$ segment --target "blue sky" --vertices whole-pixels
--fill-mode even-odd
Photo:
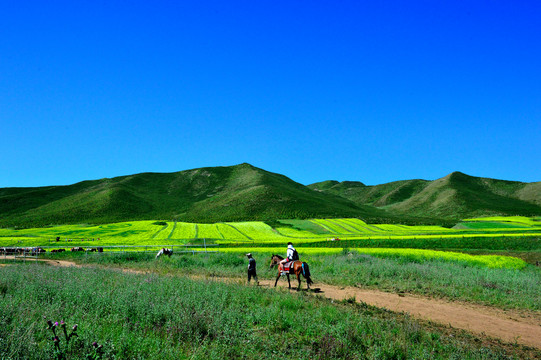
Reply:
[[[457,170],[475,176],[530,182],[541,180],[541,6],[538,1],[180,1],[0,1],[0,187],[65,185],[87,180],[145,172],[171,172],[210,166],[228,166],[245,162],[305,184],[331,179],[361,181],[369,185],[416,178],[432,180]]]

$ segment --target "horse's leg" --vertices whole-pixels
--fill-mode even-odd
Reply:
[[[301,289],[301,285],[300,272],[296,274],[298,282],[298,286],[297,290],[300,291]]]
[[[277,283],[278,281],[281,276],[280,270],[279,272],[275,282],[274,287],[278,286],[277,285]]]
[[[289,273],[286,273],[288,282],[289,289],[291,289],[291,285],[290,280]]]

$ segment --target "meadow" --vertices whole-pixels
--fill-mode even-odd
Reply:
[[[298,358],[351,358],[372,359],[429,358],[484,359],[537,358],[541,353],[497,344],[489,345],[469,335],[454,333],[449,337],[449,330],[351,301],[337,304],[321,298],[257,287],[238,286],[245,283],[247,260],[244,253],[251,252],[258,262],[258,275],[263,279],[274,279],[277,271],[267,268],[271,253],[284,254],[287,241],[294,242],[303,260],[310,264],[313,279],[316,283],[377,289],[393,293],[405,293],[515,310],[538,315],[541,311],[541,268],[531,265],[541,259],[541,222],[539,218],[498,218],[464,220],[454,227],[368,224],[358,219],[285,220],[269,222],[238,222],[207,224],[163,221],[137,221],[97,225],[69,225],[30,229],[0,229],[0,246],[59,248],[104,246],[105,253],[45,253],[42,257],[60,260],[66,259],[92,267],[80,269],[56,269],[29,261],[21,265],[0,256],[0,311],[0,358],[51,358],[55,347],[44,330],[42,316],[80,325],[80,337],[63,350],[66,358],[221,358],[230,357],[265,358],[272,354]],[[155,260],[155,251],[162,245],[175,245],[175,255]],[[121,267],[149,273],[145,275],[118,272]],[[219,252],[204,254],[203,242]],[[139,252],[127,246],[146,246],[147,253]],[[99,351],[91,344],[95,341],[102,346]],[[210,279],[230,279],[225,284]]]
[[[357,286],[382,290],[390,292],[406,292],[425,296],[470,302],[501,308],[508,308],[532,311],[541,311],[541,300],[538,295],[541,291],[540,268],[526,264],[520,259],[509,257],[475,256],[441,253],[447,257],[430,256],[429,252],[422,255],[407,256],[403,254],[378,254],[348,249],[327,249],[306,251],[299,249],[302,260],[308,262],[316,285],[322,283],[340,286]],[[54,259],[71,259],[84,264],[115,268],[119,267],[162,274],[208,278],[225,278],[245,280],[247,260],[245,256],[245,251],[250,250],[258,262],[258,274],[263,279],[274,279],[277,271],[269,269],[270,258],[276,249],[262,248],[240,248],[227,250],[211,254],[180,254],[167,258],[154,259],[154,255],[134,252],[84,255],[67,253],[57,255]],[[504,262],[508,266],[501,266]]]
[[[403,314],[396,314],[361,304],[357,305],[349,301],[338,303],[304,294],[249,286],[239,286],[241,282],[226,283],[203,279],[195,280],[178,276],[160,276],[156,274],[133,274],[100,268],[59,268],[35,264],[3,266],[0,281],[0,358],[9,359],[85,359],[207,359],[230,358],[263,359],[277,356],[293,359],[508,359],[536,358],[539,352],[504,346],[497,343],[484,343],[466,333],[414,320]],[[67,342],[58,326],[58,339],[56,346],[45,320],[67,324],[68,328],[78,324],[77,336]],[[230,268],[231,255],[224,254],[222,258],[215,258],[225,268]],[[176,261],[184,256],[167,260]]]

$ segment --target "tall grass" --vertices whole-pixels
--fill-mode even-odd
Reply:
[[[451,262],[473,266],[477,266],[493,268],[522,269],[528,265],[525,261],[515,257],[496,255],[472,255],[456,252],[401,248],[357,248],[353,250],[359,253],[371,255],[382,258],[395,258],[402,262],[422,262],[436,260]],[[283,252],[283,248],[271,247],[266,248],[250,247],[233,247],[219,249],[220,252],[235,252],[244,253],[262,251],[275,253],[279,253]],[[303,254],[334,254],[344,251],[340,248],[304,248],[299,248]]]
[[[275,357],[295,359],[508,359],[505,353],[497,347],[486,347],[470,338],[449,336],[438,330],[423,330],[419,324],[403,316],[397,316],[365,306],[356,307],[337,305],[314,297],[210,281],[193,281],[185,278],[130,274],[94,268],[56,268],[34,265],[2,267],[0,286],[0,358],[35,359],[50,359],[54,351],[42,317],[79,325],[78,336],[66,353],[66,359],[80,359],[90,355],[93,341],[103,345],[103,358],[130,359],[261,359]]]
[[[473,266],[462,263],[445,261],[438,259],[416,261],[406,258],[397,257],[393,258],[379,258],[369,255],[346,251],[340,254],[331,254],[324,256],[305,256],[304,260],[310,263],[314,280],[348,286],[356,286],[361,285],[390,291],[415,293],[454,300],[465,301],[505,308],[525,309],[535,311],[541,310],[541,283],[539,279],[541,271],[533,266],[528,266],[523,269],[508,269]]]
[[[346,250],[337,253],[321,254],[304,254],[301,249],[301,259],[309,263],[315,286],[322,283],[344,286],[360,286],[380,289],[393,292],[398,291],[471,302],[503,308],[510,308],[537,311],[541,310],[541,294],[540,269],[530,265],[522,269],[489,268],[465,263],[444,261],[439,259],[420,259],[416,261],[408,258],[395,257],[391,258],[381,258]],[[119,266],[171,274],[233,277],[244,279],[247,265],[246,256],[238,253],[218,253],[210,255],[174,255],[170,258],[160,258],[157,262],[151,254],[98,255],[81,257],[82,261],[93,263],[97,262],[106,266]],[[253,252],[258,264],[258,274],[261,279],[274,279],[276,274],[274,270],[269,270],[270,252]]]

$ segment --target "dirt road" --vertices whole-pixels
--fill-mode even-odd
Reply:
[[[358,302],[363,302],[367,304],[397,312],[405,312],[414,317],[469,331],[478,334],[482,334],[511,343],[517,343],[541,349],[541,314],[527,315],[514,311],[506,311],[484,306],[452,302],[441,300],[425,298],[407,294],[394,294],[381,291],[349,287],[342,288],[330,285],[318,285],[322,296],[332,299],[339,300],[354,298]],[[263,281],[263,285],[274,286],[273,282]],[[288,286],[285,282],[280,286]]]
[[[536,348],[541,350],[541,314],[537,313],[513,311],[506,311],[484,306],[446,301],[442,300],[425,298],[408,294],[395,294],[374,290],[351,287],[340,287],[324,284],[317,284],[317,291],[312,293],[336,300],[341,300],[355,298],[356,301],[397,312],[405,312],[414,317],[469,331],[476,334],[482,334],[508,342],[521,344]],[[57,260],[42,260],[56,266],[82,266],[69,261]],[[271,280],[260,281],[260,286],[272,287],[275,282]],[[287,282],[281,279],[278,284],[279,287],[287,287]],[[127,272],[139,273],[139,270],[123,269]],[[291,283],[296,284],[296,280]],[[303,281],[303,286],[307,285]]]

